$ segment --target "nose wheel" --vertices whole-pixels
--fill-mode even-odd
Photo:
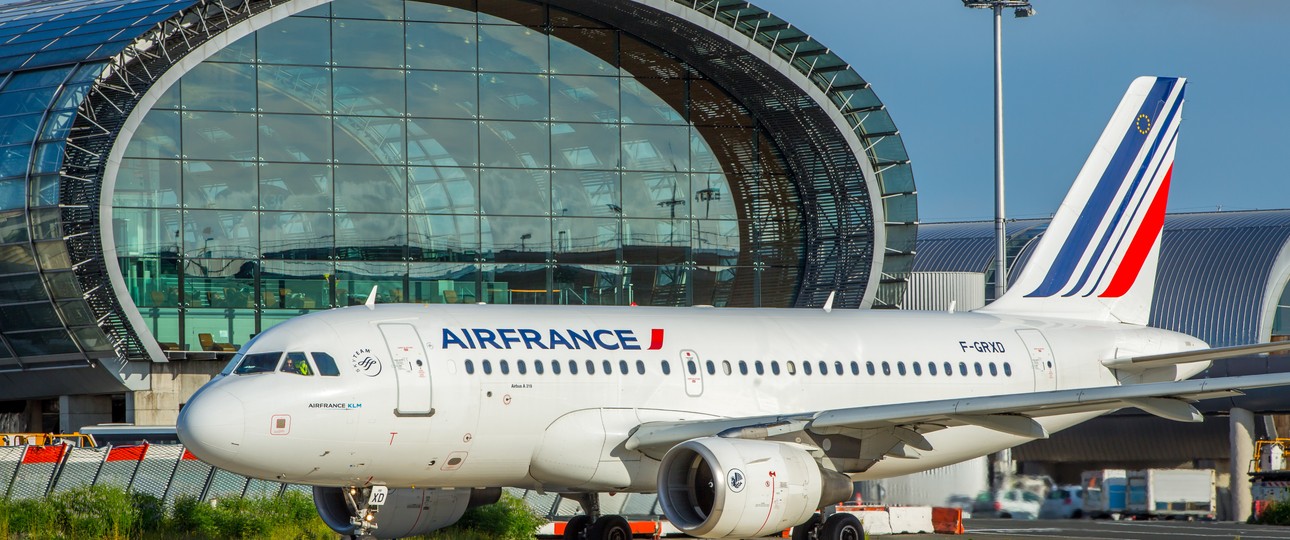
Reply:
[[[378,528],[376,518],[378,513],[388,496],[388,488],[384,486],[371,486],[360,488],[356,486],[350,486],[344,490],[345,501],[351,516],[350,523],[355,527],[351,534],[351,538],[366,538],[371,536],[373,531]]]

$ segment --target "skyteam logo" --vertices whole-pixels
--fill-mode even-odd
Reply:
[[[537,349],[548,350],[555,349],[578,350],[584,349],[601,350],[642,350],[641,342],[632,330],[620,329],[553,329],[509,328],[462,328],[458,329],[444,328],[442,332],[442,348],[477,349]],[[664,337],[664,329],[652,329],[647,350],[658,350],[662,348]]]
[[[1158,78],[1138,105],[1138,110],[1124,128],[1124,133],[1065,238],[1044,278],[1026,297],[1079,296],[1084,297],[1119,298],[1131,289],[1158,240],[1163,224],[1184,87],[1177,78]],[[1057,229],[1057,218],[1051,229]]]
[[[732,492],[737,493],[741,492],[744,488],[746,484],[746,478],[743,472],[739,469],[736,468],[729,471],[727,480],[727,484]]]

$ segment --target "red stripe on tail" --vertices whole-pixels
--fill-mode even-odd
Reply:
[[[651,330],[651,341],[648,350],[658,350],[662,348],[664,337],[664,329],[660,329],[656,328]]]
[[[1098,297],[1107,298],[1118,298],[1125,294],[1134,284],[1147,257],[1154,246],[1162,230],[1172,169],[1172,163],[1157,193],[1148,210],[1140,227],[1130,244],[1108,287]]]

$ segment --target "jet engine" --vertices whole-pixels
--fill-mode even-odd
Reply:
[[[659,501],[664,513],[672,524],[691,536],[706,538],[744,538],[759,537],[806,522],[818,508],[849,499],[853,491],[851,479],[841,473],[822,469],[803,446],[790,443],[711,437],[689,440],[674,447],[664,457],[659,468],[658,485]]]
[[[390,489],[385,503],[376,513],[373,521],[377,527],[371,533],[377,538],[384,539],[423,535],[456,523],[468,508],[497,502],[502,494],[500,488],[481,489]],[[342,535],[352,535],[357,528],[351,521],[355,516],[355,512],[347,502],[345,492],[347,488],[314,486],[313,493],[316,507],[325,524]]]

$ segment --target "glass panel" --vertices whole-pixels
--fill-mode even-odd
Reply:
[[[0,212],[0,243],[22,242],[28,240],[28,232],[26,215],[24,210],[19,209],[15,211],[10,211]],[[2,193],[6,182],[0,182],[0,193]]]
[[[0,118],[0,144],[6,145],[24,143],[29,143],[35,139],[39,123],[43,115],[39,113],[26,115]]]
[[[181,79],[184,107],[188,109],[227,111],[244,111],[253,112],[256,107],[256,78],[255,65],[203,62],[184,75]]]
[[[4,91],[11,91],[57,85],[63,82],[71,71],[72,66],[19,72],[14,75],[5,86]]]
[[[40,356],[60,354],[67,354],[80,352],[66,330],[44,331],[4,334],[14,352],[20,356]]]
[[[619,250],[622,236],[621,221],[616,216],[596,218],[555,218],[556,235],[554,250],[559,261],[589,264],[611,264],[620,259]]]
[[[61,210],[58,208],[42,208],[38,209],[34,209],[30,212],[30,216],[32,235],[33,239],[40,240],[62,240],[63,236],[61,228]]]
[[[407,73],[407,104],[408,114],[412,116],[451,118],[475,118],[478,113],[477,103],[478,99],[478,79],[476,74],[466,72],[415,71]]]
[[[551,247],[550,222],[549,218],[539,217],[491,216],[484,218],[481,225],[485,232],[482,238],[482,251],[492,259],[501,262],[544,262]]]
[[[184,212],[184,253],[189,258],[257,258],[259,254],[257,217],[255,212],[222,210],[189,210]]]
[[[184,295],[184,304],[189,307],[213,307],[246,308],[255,307],[255,276],[256,262],[239,259],[228,260],[218,259],[189,260],[185,265]]]
[[[633,217],[651,217],[672,219],[687,216],[689,211],[690,176],[685,174],[658,172],[647,172],[643,173],[629,172],[623,174],[623,206],[624,214]]]
[[[337,291],[337,304],[341,306],[350,305],[360,305],[365,303],[374,286],[377,288],[377,303],[389,303],[397,301],[393,299],[403,297],[403,279],[407,272],[407,264],[400,263],[352,262],[354,263],[337,263],[336,283]]]
[[[262,114],[260,118],[260,155],[263,160],[293,162],[325,162],[330,160],[332,153],[331,128],[331,119],[327,117],[299,115]]]
[[[96,324],[95,318],[86,302],[80,300],[63,302],[58,304],[58,310],[62,315],[62,317],[68,326],[88,326]]]
[[[346,20],[332,20],[333,42],[344,46],[334,47],[334,61],[336,65],[345,66],[385,67],[404,65],[404,26],[402,22]]]
[[[182,163],[183,177],[183,206],[187,208],[211,208],[244,209],[254,208],[258,199],[257,192],[256,167],[254,163],[246,162],[211,161],[186,161]]]
[[[384,69],[371,69],[339,68],[333,72],[333,89],[334,109],[338,114],[368,116],[401,116],[405,108],[405,84],[403,72],[398,70]]]
[[[751,115],[722,89],[711,81],[700,79],[690,79],[690,85],[691,115],[690,120],[693,124],[701,126],[751,126],[753,122]]]
[[[691,178],[693,190],[691,197],[693,204],[692,212],[696,217],[704,219],[734,219],[738,217],[729,183],[723,174],[693,174]]]
[[[467,264],[420,264],[414,263],[409,266],[409,288],[406,301],[429,303],[467,303],[468,299],[472,301],[476,296],[476,281],[479,276],[478,266]]]
[[[623,125],[622,130],[622,157],[624,169],[631,170],[662,171],[686,171],[690,168],[689,151],[690,145],[688,128],[681,126],[674,127],[668,126]]]
[[[683,78],[691,69],[669,54],[639,39],[623,33],[620,37],[620,60],[624,74],[638,77]]]
[[[630,124],[671,124],[676,125],[685,124],[685,79],[622,79],[622,94],[623,122]]]
[[[332,83],[330,70],[320,67],[286,66],[260,64],[258,71],[258,86],[259,108],[266,112],[277,112],[327,114],[332,111]]]
[[[694,261],[700,264],[734,264],[740,252],[740,239],[738,222],[733,220],[698,220],[693,222],[694,228]]]
[[[30,150],[31,148],[29,144],[23,144],[14,146],[0,147],[0,177],[17,176],[26,174],[30,157]]]
[[[478,123],[470,120],[443,120],[411,118],[407,120],[409,133],[408,150],[409,163],[418,165],[455,166],[474,166],[479,162],[478,149]]]
[[[407,241],[407,219],[404,215],[337,213],[336,218],[336,258],[341,260],[388,261],[399,261],[405,259],[404,248]]]
[[[23,91],[6,91],[0,95],[0,116],[8,116],[26,113],[41,112],[48,108],[58,87],[54,86]]]
[[[615,265],[597,265],[563,264],[553,268],[553,288],[558,290],[556,303],[574,305],[627,305],[627,292],[623,285],[623,268]]]
[[[548,68],[547,36],[537,29],[524,26],[479,26],[480,65],[482,70],[491,71],[527,73],[545,73]]]
[[[623,223],[624,259],[631,263],[662,264],[687,261],[690,241],[689,221],[683,219],[671,220],[637,219],[625,219]]]
[[[334,144],[334,160],[339,163],[399,164],[403,162],[404,142],[404,120],[395,118],[373,118],[337,116],[333,124]]]
[[[549,77],[545,75],[512,74],[504,73],[485,73],[480,75],[480,116],[484,118],[515,120],[544,120],[550,117],[549,98]]]
[[[319,45],[330,43],[331,23],[325,20],[297,17],[288,17],[256,32],[259,42],[258,60],[263,63],[271,63],[323,66],[327,65],[331,58],[331,47]]]
[[[155,256],[163,255],[172,259],[181,251],[180,226],[180,211],[167,209],[156,210],[119,208],[114,210],[113,229],[117,252],[119,257],[140,256]]]
[[[551,126],[554,166],[575,169],[617,169],[619,165],[619,130],[617,125],[609,124],[577,124],[555,123]]]
[[[481,123],[480,130],[481,148],[480,164],[491,167],[511,167],[532,168],[549,166],[549,124],[542,122],[512,122],[492,121]]]
[[[475,214],[478,210],[478,170],[452,167],[437,168],[425,167],[409,167],[410,194],[409,207],[411,212],[465,214]]]
[[[704,127],[706,128],[694,128],[691,133],[690,149],[691,155],[691,169],[697,171],[713,171],[744,172],[748,174],[755,174],[751,167],[756,166],[748,158],[756,155],[755,133],[752,129]],[[777,171],[767,170],[764,173],[772,173]]]
[[[176,111],[158,110],[153,110],[148,112],[134,133],[125,152],[125,157],[180,158],[180,113]]]
[[[551,115],[554,120],[577,122],[617,122],[619,117],[618,111],[619,103],[619,79],[608,77],[578,76],[551,76],[551,110]]]
[[[33,174],[40,173],[60,173],[65,147],[65,143],[62,141],[37,144],[36,155],[33,161],[31,170]]]
[[[327,165],[299,164],[261,164],[260,169],[260,206],[265,210],[331,211],[333,207],[332,196],[332,168]]]
[[[615,64],[617,56],[617,33],[611,30],[583,28],[553,28],[550,39],[551,71],[555,73],[601,75],[617,75]]]
[[[140,310],[150,331],[164,350],[177,350],[181,348],[179,326],[180,317],[178,309],[168,309],[156,307]]]
[[[407,199],[405,169],[398,167],[364,166],[347,165],[335,167],[336,210],[347,212],[405,212]]]
[[[36,269],[35,258],[30,247],[26,244],[16,244],[14,245],[0,246],[0,274],[19,273],[34,272]]]
[[[629,303],[633,302],[639,305],[670,306],[687,305],[686,284],[688,272],[682,265],[670,265],[668,266],[629,266],[627,288]]]
[[[474,261],[479,252],[479,218],[471,216],[434,215],[409,215],[409,256],[410,260],[449,262],[453,261],[462,262]]]
[[[296,261],[263,261],[261,278],[261,304],[268,308],[297,309],[324,309],[330,307],[330,277],[334,272],[333,263]],[[271,312],[266,310],[265,317],[269,316]],[[299,310],[290,315],[300,314]],[[265,329],[269,325],[266,320]]]
[[[692,272],[694,303],[723,307],[729,305],[736,279],[736,272],[740,270],[732,267],[712,266],[697,266]],[[750,275],[752,269],[742,269]]]
[[[407,20],[432,21],[474,23],[476,19],[473,0],[437,0],[434,4],[423,2],[407,2],[405,6],[405,15]]]
[[[507,264],[503,265],[483,265],[481,287],[479,301],[494,303],[549,304],[548,298],[554,296],[548,286],[549,267],[544,264]]]
[[[406,43],[408,66],[415,69],[474,70],[477,68],[476,31],[474,25],[426,23],[408,23]]]
[[[28,304],[18,307],[0,310],[0,327],[8,331],[18,331],[49,328],[58,328],[62,326],[52,304],[46,303]]]
[[[64,299],[83,298],[83,293],[78,283],[76,282],[74,274],[70,272],[61,272],[55,273],[45,272],[44,274],[49,291],[53,298],[58,299]]]
[[[551,210],[549,198],[550,192],[550,182],[549,173],[543,170],[484,169],[480,172],[480,192],[481,212],[488,215],[519,215],[542,216],[548,215]]]
[[[151,112],[159,109],[178,110],[181,106],[181,94],[180,90],[181,84],[175,83],[167,88],[164,92],[158,99]]]
[[[554,171],[552,177],[552,212],[555,217],[576,216],[619,216],[622,212],[621,191],[619,173],[611,171]]]
[[[15,179],[0,180],[0,210],[21,209],[26,208],[26,194],[27,180],[24,178],[13,178]]]
[[[186,312],[185,321],[184,345],[186,350],[201,350],[226,351],[235,350],[252,337],[256,333],[255,322],[255,311],[248,309],[229,309],[190,309]],[[210,344],[202,344],[205,340]]]
[[[248,63],[254,61],[256,48],[256,34],[250,34],[239,39],[235,42],[221,49],[209,58],[208,61],[213,62],[235,62]]]
[[[45,139],[65,139],[75,118],[75,110],[64,110],[66,111],[51,112],[44,125],[40,138]]]
[[[403,0],[336,0],[332,5],[332,17],[339,18],[398,20],[403,17]]]
[[[87,351],[106,352],[110,352],[114,350],[111,342],[103,332],[97,327],[72,328],[72,334],[83,349]]]
[[[45,206],[55,206],[59,204],[59,191],[60,177],[56,175],[44,175],[32,177],[30,181],[29,198],[29,204],[34,207]]]
[[[191,159],[211,159],[254,160],[256,156],[256,133],[257,129],[255,115],[247,113],[207,112],[197,112],[187,111],[182,113],[183,119],[184,155]]]
[[[46,299],[48,297],[41,282],[39,275],[35,274],[0,276],[0,304],[8,304]]]
[[[260,218],[261,250],[265,259],[330,260],[332,244],[334,239],[332,215],[324,213],[292,212],[262,212]]]

